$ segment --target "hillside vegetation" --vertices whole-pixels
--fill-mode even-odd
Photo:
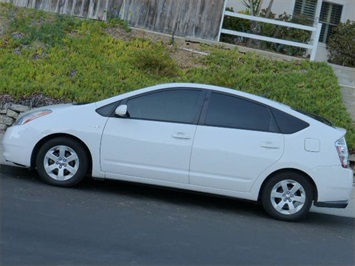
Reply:
[[[227,50],[216,47],[201,47],[211,53],[207,56],[199,56],[186,52],[190,56],[181,57],[179,45],[149,38],[144,35],[127,39],[129,28],[122,21],[114,20],[107,23],[98,21],[86,20],[20,8],[7,4],[0,4],[0,94],[15,100],[39,94],[65,101],[94,101],[150,85],[168,82],[184,82],[205,83],[224,86],[268,97],[305,111],[321,115],[332,121],[336,125],[348,129],[347,139],[350,147],[355,149],[355,126],[342,101],[341,92],[332,69],[325,63],[316,63],[305,60],[285,61],[275,61],[250,53],[243,54],[235,50]],[[184,65],[182,59],[191,61]]]

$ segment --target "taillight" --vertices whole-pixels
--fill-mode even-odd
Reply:
[[[344,137],[342,137],[342,138],[337,141],[336,140],[335,146],[338,153],[339,158],[342,166],[343,168],[347,168],[349,165],[348,157],[349,157],[346,141]]]

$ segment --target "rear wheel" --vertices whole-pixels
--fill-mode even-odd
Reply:
[[[287,221],[295,221],[304,217],[308,212],[311,206],[313,199],[313,194],[311,185],[307,178],[300,174],[295,172],[285,172],[276,175],[267,182],[262,192],[262,203],[265,210],[269,215],[277,219]]]
[[[37,170],[42,180],[49,184],[64,187],[71,187],[77,185],[86,175],[88,168],[88,157],[82,145],[73,139],[65,137],[59,137],[50,140],[43,145],[40,149],[37,156],[36,161]]]

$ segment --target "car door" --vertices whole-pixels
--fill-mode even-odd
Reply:
[[[190,175],[190,180],[191,184],[241,192],[246,192],[250,190],[255,179],[268,167],[274,163],[281,157],[284,147],[284,140],[283,135],[279,133],[273,118],[267,106],[242,98],[227,94],[214,92],[210,94],[208,106],[206,106],[201,125],[197,127],[191,158]]]
[[[127,105],[127,117],[124,118],[115,116],[109,118],[105,127],[102,138],[101,153],[101,164],[102,170],[106,172],[107,177],[111,178],[115,178],[119,176],[127,176],[160,180],[172,182],[184,183],[188,183],[188,174],[192,145],[196,130],[196,126],[202,105],[203,97],[202,91],[197,89],[168,89],[151,92],[130,98],[120,102]]]

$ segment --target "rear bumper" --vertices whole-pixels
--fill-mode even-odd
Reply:
[[[352,194],[353,188],[353,171],[349,168],[343,168],[339,166],[325,166],[316,168],[312,171],[311,176],[316,184],[317,192],[317,197],[315,200],[314,205],[318,207],[339,208],[346,208],[348,204]]]
[[[336,208],[346,208],[348,205],[348,200],[343,200],[345,201],[337,201],[321,202],[316,202],[315,201],[314,206],[319,207]]]

